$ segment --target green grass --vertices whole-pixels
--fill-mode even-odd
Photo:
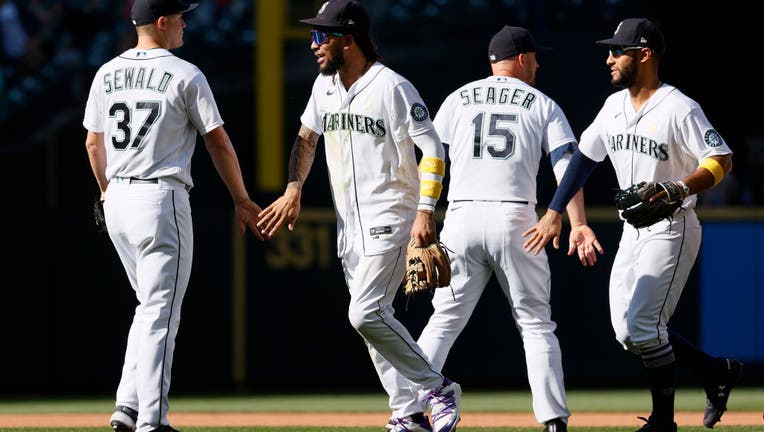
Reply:
[[[349,412],[388,412],[387,399],[383,392],[368,394],[313,394],[224,396],[214,395],[171,395],[172,412]],[[573,414],[577,412],[610,411],[640,411],[648,414],[650,407],[649,392],[645,390],[573,390],[568,393],[569,407]],[[15,399],[0,399],[0,413],[110,413],[113,408],[112,398],[53,398]],[[462,409],[466,412],[530,412],[531,401],[528,391],[498,392],[473,392],[465,391],[462,401]],[[184,432],[381,432],[381,427],[184,427]],[[729,402],[730,409],[737,411],[764,410],[764,388],[735,388]],[[701,389],[679,389],[676,398],[676,410],[702,411],[705,397]],[[0,432],[78,432],[105,431],[105,428],[0,428]],[[458,432],[540,432],[542,427],[518,428],[489,428],[459,427]],[[764,432],[764,420],[760,426],[727,426],[722,423],[714,428],[713,432]],[[570,432],[634,432],[635,427],[574,427]],[[694,427],[680,427],[680,432],[711,432],[702,426]]]
[[[250,427],[246,428],[238,427],[225,428],[217,427],[207,428],[190,427],[183,428],[182,432],[352,432],[380,432],[382,427],[354,427],[350,428],[334,427],[313,428],[309,427]],[[48,428],[0,428],[1,432],[75,432],[104,431],[104,428],[58,428],[54,429]],[[523,428],[464,428],[460,427],[457,432],[541,432],[541,427]],[[577,427],[575,429],[571,428],[571,432],[618,432],[634,432],[634,427],[601,427],[597,428]],[[716,432],[760,432],[764,429],[760,426],[718,426],[712,430]],[[709,429],[702,427],[681,427],[679,432],[709,432]]]
[[[377,393],[361,394],[310,394],[221,396],[217,395],[201,395],[187,396],[170,394],[171,411],[178,412],[388,412],[387,396],[381,391]],[[650,409],[650,399],[648,390],[573,390],[568,392],[569,409],[573,412],[614,411],[642,411]],[[109,398],[40,398],[36,399],[0,399],[0,413],[86,413],[109,412],[113,409],[113,401]],[[528,412],[532,402],[528,391],[494,392],[476,392],[464,391],[461,409],[474,412]],[[764,388],[736,388],[731,395],[729,405],[732,409],[744,411],[764,409]],[[701,410],[705,402],[704,392],[700,389],[678,389],[676,397],[676,410]]]

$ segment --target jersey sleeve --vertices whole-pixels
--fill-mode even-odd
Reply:
[[[197,70],[197,73],[190,80],[184,89],[185,95],[186,106],[189,118],[194,127],[203,135],[222,125],[223,121],[220,114],[210,87],[203,73]]]
[[[316,99],[316,95],[318,91],[319,83],[319,76],[314,83],[311,94],[304,111],[300,118],[302,125],[319,134],[319,135],[323,133],[323,129],[321,120],[321,116],[318,109],[318,105]]]
[[[699,106],[695,106],[684,119],[680,125],[680,133],[690,152],[696,157],[699,162],[703,159],[712,156],[731,154],[732,152],[722,137],[712,126]]]
[[[606,107],[603,107],[598,114],[595,119],[584,131],[581,136],[579,143],[579,149],[585,156],[594,161],[599,162],[603,161],[607,157],[606,136],[603,132]]]
[[[395,86],[392,90],[390,103],[391,121],[391,126],[396,140],[402,141],[408,136],[415,136],[424,133],[433,128],[429,113],[426,106],[417,91],[411,83],[407,81],[402,81]]]
[[[89,131],[97,133],[104,132],[103,99],[101,92],[101,88],[100,79],[101,75],[99,71],[94,78],[90,89],[88,99],[86,105],[83,123],[84,128]]]
[[[576,138],[563,111],[556,103],[552,101],[549,108],[549,113],[547,126],[545,130],[544,141],[546,145],[545,149],[548,153],[552,153],[557,149],[570,143],[576,144]]]
[[[433,125],[442,143],[447,144],[453,143],[453,137],[452,130],[450,126],[452,123],[451,119],[453,114],[453,94],[446,98],[438,110],[433,121]]]

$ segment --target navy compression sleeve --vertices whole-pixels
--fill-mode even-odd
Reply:
[[[561,181],[548,208],[562,214],[564,208],[578,191],[586,182],[596,166],[597,162],[587,157],[578,149],[572,157]]]

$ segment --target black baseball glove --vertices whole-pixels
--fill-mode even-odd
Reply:
[[[637,229],[649,226],[663,219],[671,217],[684,201],[683,188],[676,182],[671,181],[657,182],[647,182],[643,181],[618,192],[615,197],[616,207],[621,210],[623,218]],[[654,196],[665,190],[665,196],[650,200]]]
[[[99,198],[95,201],[93,209],[95,222],[97,228],[97,232],[103,234],[107,234],[107,229],[103,205],[104,201]]]

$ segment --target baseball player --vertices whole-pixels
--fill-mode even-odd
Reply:
[[[677,304],[699,250],[702,229],[694,210],[698,193],[717,185],[732,168],[731,151],[720,135],[710,124],[700,106],[673,86],[659,81],[658,67],[665,50],[663,35],[654,23],[642,17],[622,20],[611,38],[597,41],[610,50],[605,63],[610,67],[611,83],[624,89],[609,96],[594,121],[582,134],[579,147],[547,211],[538,224],[526,232],[525,248],[535,254],[541,253],[550,238],[557,249],[562,207],[585,182],[598,162],[608,156],[613,164],[621,190],[641,181],[672,182],[681,192],[683,204],[671,217],[639,230],[624,222],[622,235],[611,273],[609,294],[612,325],[617,339],[626,349],[640,356],[647,373],[652,397],[652,412],[640,432],[672,432],[678,430],[674,421],[675,366],[679,362],[702,374],[707,400],[703,423],[710,429],[721,419],[733,384],[739,379],[742,364],[734,360],[712,357],[696,348],[666,326]]]
[[[432,302],[435,310],[417,342],[436,368],[442,368],[453,344],[466,325],[492,274],[496,274],[500,286],[509,301],[512,315],[523,339],[535,416],[547,432],[566,432],[568,413],[560,349],[550,308],[550,272],[546,255],[531,256],[522,249],[522,233],[536,223],[536,180],[542,156],[548,154],[557,178],[561,178],[576,145],[576,139],[562,110],[551,98],[533,87],[539,64],[536,57],[537,46],[531,34],[525,28],[505,26],[491,38],[487,49],[493,75],[464,85],[446,97],[433,121],[438,135],[447,146],[451,162],[448,204],[441,240],[451,256],[452,272],[451,289],[436,289]],[[603,252],[592,231],[586,224],[581,191],[568,207],[572,227],[569,255],[577,250],[583,266],[594,265],[597,259],[595,251]],[[410,386],[400,387],[401,398],[416,400]]]
[[[350,295],[348,319],[363,338],[383,387],[391,396],[397,387],[395,371],[421,386],[431,407],[432,426],[424,415],[410,410],[411,406],[391,397],[390,403],[393,413],[389,426],[393,431],[454,431],[459,420],[460,385],[442,376],[428,360],[407,330],[394,316],[393,301],[404,275],[406,246],[411,236],[424,245],[435,240],[436,233],[432,214],[441,190],[445,166],[443,146],[433,128],[426,106],[411,83],[381,63],[370,35],[370,19],[364,7],[355,0],[333,0],[323,4],[315,18],[301,20],[313,26],[311,47],[319,69],[289,161],[289,181],[285,193],[261,213],[259,225],[265,237],[271,237],[284,223],[292,230],[300,212],[301,189],[311,168],[319,135],[323,134],[331,189],[337,217],[338,249]],[[416,160],[415,146],[422,151],[421,183]]]
[[[91,166],[101,192],[109,235],[121,260],[138,301],[128,338],[122,374],[116,396],[116,409],[110,419],[110,425],[117,432],[175,431],[168,423],[168,396],[175,339],[179,327],[181,307],[191,271],[193,236],[189,191],[193,185],[190,166],[198,132],[202,135],[217,170],[232,196],[241,233],[247,225],[262,240],[256,225],[260,207],[250,200],[242,178],[236,154],[227,134],[207,80],[197,67],[174,56],[169,50],[183,46],[184,14],[198,5],[175,0],[135,0],[130,14],[138,36],[137,45],[103,65],[96,74],[91,87],[83,123],[87,131],[86,146]]]

